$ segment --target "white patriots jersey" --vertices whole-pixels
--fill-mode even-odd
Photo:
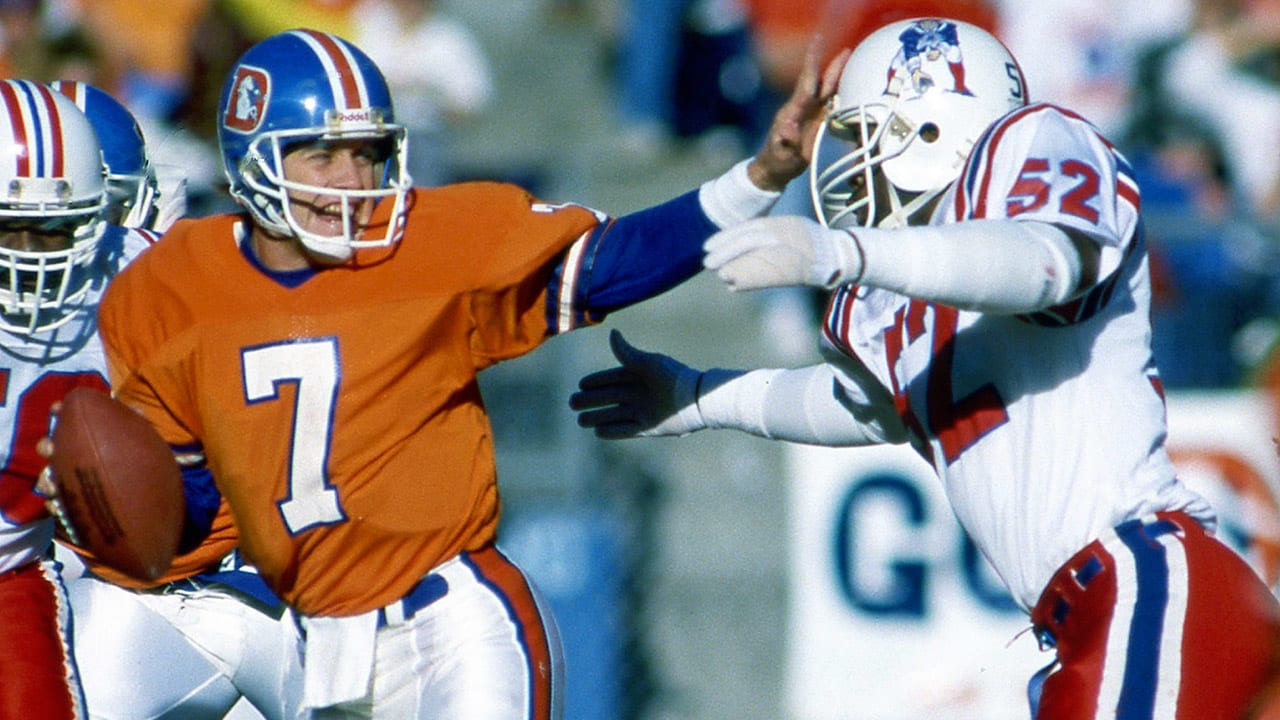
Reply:
[[[1037,104],[1016,110],[998,121],[975,145],[958,180],[943,197],[931,220],[933,226],[971,219],[1032,219],[1080,230],[1102,247],[1098,281],[1083,295],[1049,310],[1019,317],[983,314],[917,300],[886,290],[845,286],[833,295],[823,330],[823,349],[850,397],[864,400],[869,395],[855,386],[868,370],[891,394],[916,450],[936,469],[957,517],[1023,607],[1030,610],[1053,573],[1078,550],[1123,520],[1163,510],[1183,509],[1213,529],[1211,506],[1179,481],[1167,455],[1164,396],[1150,348],[1148,261],[1139,219],[1139,192],[1126,160],[1084,120],[1053,105]]]
[[[46,557],[50,551],[54,525],[44,506],[43,498],[34,492],[34,484],[46,461],[36,453],[36,442],[50,432],[50,407],[72,388],[83,385],[104,389],[108,387],[104,354],[96,330],[96,306],[107,281],[128,261],[155,241],[151,233],[110,226],[101,240],[94,270],[96,276],[91,291],[84,304],[75,310],[76,318],[55,330],[26,337],[0,331],[0,573]]]

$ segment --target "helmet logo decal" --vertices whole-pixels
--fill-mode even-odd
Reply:
[[[922,19],[911,24],[898,37],[901,47],[894,57],[888,72],[886,94],[907,99],[917,97],[936,87],[943,91],[972,96],[965,83],[965,72],[956,23],[941,19]]]
[[[242,133],[253,133],[262,122],[270,91],[270,78],[264,70],[246,65],[242,65],[236,69],[230,97],[223,120],[223,126]]]

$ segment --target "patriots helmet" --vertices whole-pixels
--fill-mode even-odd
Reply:
[[[384,77],[370,58],[351,43],[328,33],[299,29],[272,35],[249,48],[234,64],[220,96],[218,130],[219,143],[230,192],[260,226],[276,234],[295,237],[318,259],[335,264],[347,261],[357,250],[390,246],[398,241],[403,231],[407,195],[412,183],[406,163],[408,145],[404,126],[395,123],[391,95]],[[382,181],[373,189],[344,189],[303,184],[285,177],[283,158],[294,146],[319,141],[340,141],[349,139],[370,140],[378,145]],[[337,198],[341,204],[343,234],[330,236],[304,231],[288,201],[290,192]],[[361,227],[357,213],[365,202],[393,202],[386,225]]]
[[[906,224],[907,218],[947,188],[958,176],[975,142],[995,120],[1027,103],[1025,81],[1018,63],[1000,41],[983,29],[961,21],[942,18],[917,18],[884,25],[861,42],[846,61],[825,123],[820,127],[810,171],[810,189],[817,215],[827,226],[890,226]]]
[[[98,244],[106,227],[106,170],[99,142],[89,119],[64,95],[34,81],[7,79],[0,83],[0,187],[5,188],[0,198],[0,329],[24,335],[48,331],[67,323],[84,304],[94,279],[93,266]]]
[[[88,118],[98,136],[107,168],[108,223],[134,228],[153,229],[157,214],[158,181],[155,170],[150,161],[142,131],[133,114],[121,103],[104,90],[85,82],[61,80],[50,83],[53,88],[70,98]]]

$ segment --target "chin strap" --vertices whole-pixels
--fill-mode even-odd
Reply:
[[[890,212],[877,224],[878,228],[892,229],[909,226],[911,217],[931,202],[946,189],[946,186],[923,192],[916,195],[910,200],[903,204],[900,195],[900,191],[889,185],[888,192],[890,204]]]

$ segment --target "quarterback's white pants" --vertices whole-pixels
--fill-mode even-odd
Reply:
[[[334,674],[369,674],[366,696],[303,712],[311,720],[358,719],[367,720],[459,719],[474,720],[557,720],[562,713],[563,654],[553,618],[541,608],[541,599],[519,569],[495,549],[491,548],[453,558],[428,576],[444,578],[445,592],[401,621],[402,608],[374,612],[376,623],[367,616],[340,619],[357,625],[356,635],[374,632],[372,672],[349,661],[360,652],[317,658],[314,646],[306,654],[306,672],[323,673],[325,686],[333,685]],[[314,633],[322,629],[317,621],[304,617],[300,621],[309,642],[321,645]],[[368,638],[354,640],[357,646],[369,647]]]
[[[137,720],[156,718],[195,720],[223,718],[243,695],[267,720],[293,720],[301,692],[301,672],[296,628],[287,615],[278,620],[251,606],[234,593],[211,585],[202,589],[164,592],[133,592],[88,575],[66,582],[73,615],[73,645],[91,718],[103,720]]]

